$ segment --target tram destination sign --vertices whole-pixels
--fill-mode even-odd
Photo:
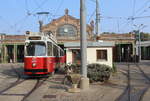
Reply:
[[[29,40],[41,40],[41,37],[29,37]]]

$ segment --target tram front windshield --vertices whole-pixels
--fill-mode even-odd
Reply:
[[[27,45],[26,46],[26,55],[29,56],[46,56],[46,46],[44,42],[31,42]]]

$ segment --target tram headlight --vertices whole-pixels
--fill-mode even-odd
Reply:
[[[36,65],[36,63],[33,63],[32,66],[35,67]]]

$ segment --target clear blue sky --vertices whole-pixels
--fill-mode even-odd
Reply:
[[[0,33],[17,34],[24,34],[25,30],[38,31],[38,21],[39,19],[43,19],[45,24],[49,22],[53,19],[63,15],[64,11],[67,7],[69,10],[69,14],[75,17],[79,18],[80,0],[1,0],[0,5]],[[146,27],[144,27],[141,31],[150,32],[150,17],[146,18],[142,18],[136,19],[133,22],[131,19],[132,16],[137,17],[146,16],[150,16],[150,0],[99,0],[100,2],[100,10],[101,16],[104,18],[101,18],[100,29],[101,32],[116,32],[123,33],[133,31],[131,30],[136,29],[138,28],[133,26],[134,24],[138,26],[143,23]],[[87,12],[87,24],[89,21],[89,17],[90,19],[92,14],[95,10],[95,4],[94,0],[86,0]],[[50,15],[40,17],[35,13],[43,11],[50,12]],[[93,16],[92,19],[95,20],[95,16]]]

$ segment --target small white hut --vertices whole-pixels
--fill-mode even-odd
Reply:
[[[96,63],[108,65],[111,67],[113,66],[113,48],[115,45],[115,43],[113,42],[106,42],[100,41],[102,42],[88,42],[87,47],[87,62],[88,64],[92,63]],[[66,49],[66,61],[67,65],[69,63],[80,63],[80,56],[81,58],[80,49],[80,43],[74,42],[67,42],[69,43],[65,43],[64,46]]]

